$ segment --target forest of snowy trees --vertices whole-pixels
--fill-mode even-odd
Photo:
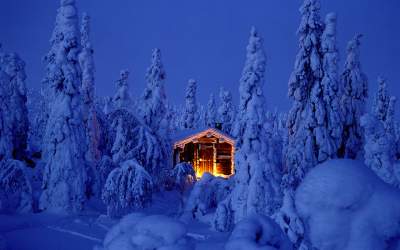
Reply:
[[[374,104],[368,106],[368,80],[362,69],[362,35],[356,34],[348,43],[344,61],[340,63],[337,42],[337,15],[329,12],[323,20],[321,16],[319,0],[305,0],[300,9],[301,19],[297,32],[299,45],[292,72],[289,78],[288,95],[292,103],[290,110],[280,113],[266,105],[269,93],[264,93],[264,85],[268,83],[267,67],[269,63],[264,46],[263,37],[254,26],[250,30],[242,74],[238,82],[239,100],[235,101],[231,92],[223,88],[217,93],[211,93],[207,103],[200,103],[196,97],[200,86],[195,79],[188,79],[183,105],[175,105],[167,98],[168,75],[165,71],[160,49],[155,48],[149,58],[149,65],[145,76],[146,86],[139,98],[134,98],[130,91],[129,69],[110,73],[116,75],[116,94],[108,97],[96,96],[96,44],[91,41],[90,17],[85,13],[79,16],[75,0],[61,0],[48,52],[43,59],[45,72],[40,90],[27,89],[24,56],[0,50],[0,213],[13,214],[51,212],[74,214],[84,211],[91,200],[99,200],[106,208],[107,216],[117,218],[150,206],[154,195],[173,189],[183,196],[179,217],[186,219],[203,220],[206,214],[213,213],[209,220],[210,227],[219,232],[232,232],[225,249],[360,249],[334,243],[326,245],[318,241],[313,223],[313,214],[305,216],[311,210],[308,204],[321,204],[304,194],[313,194],[308,179],[311,172],[332,167],[332,162],[355,165],[370,169],[374,176],[360,174],[360,178],[375,183],[379,190],[389,189],[399,197],[400,179],[400,124],[395,119],[395,97],[390,95],[384,76],[377,80],[378,92],[371,95]],[[215,128],[235,138],[235,174],[229,180],[207,174],[197,181],[192,165],[184,162],[173,167],[173,135],[178,131]],[[389,245],[400,238],[399,230],[389,231],[385,235],[374,238],[375,249],[389,249]],[[399,222],[399,212],[395,212],[387,219]],[[160,221],[181,227],[163,216]],[[181,249],[194,249],[187,241]],[[104,249],[112,249],[112,243],[105,243]],[[351,192],[344,187],[338,193]],[[263,240],[254,239],[261,232]],[[349,167],[348,173],[358,175]],[[325,225],[330,230],[338,230]]]

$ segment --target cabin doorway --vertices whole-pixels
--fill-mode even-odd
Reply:
[[[199,158],[198,156],[198,163],[193,167],[195,167],[195,171],[199,173],[201,176],[204,172],[208,172],[212,174],[214,173],[214,148],[212,144],[198,144],[199,148],[198,149]]]

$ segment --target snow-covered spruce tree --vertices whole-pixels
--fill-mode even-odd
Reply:
[[[198,107],[196,99],[197,83],[195,80],[191,79],[188,81],[188,85],[186,90],[185,101],[185,107],[182,118],[182,128],[187,129],[192,129],[196,127],[196,123],[198,122]]]
[[[198,104],[197,114],[196,116],[197,120],[194,128],[200,129],[198,128],[203,128],[207,127],[206,120],[207,109],[204,105],[200,104]]]
[[[0,53],[0,97],[1,101],[0,114],[0,160],[4,158],[11,158],[20,159],[24,156],[27,145],[28,129],[29,125],[26,102],[27,98],[25,82],[26,77],[25,70],[25,62],[15,53]]]
[[[142,208],[146,206],[151,202],[152,194],[152,180],[149,174],[142,166],[138,164],[136,160],[129,160],[122,163],[121,166],[115,169],[109,174],[102,193],[102,198],[107,207],[107,214],[112,217],[121,216],[133,211],[138,208]]]
[[[112,160],[112,158],[111,157],[107,155],[103,155],[102,157],[97,164],[96,169],[98,171],[96,177],[98,178],[96,181],[97,184],[98,182],[98,186],[100,189],[100,193],[102,192],[102,188],[103,188],[106,182],[107,178],[111,171],[117,167]]]
[[[164,86],[164,82],[166,78],[166,74],[161,59],[161,53],[159,49],[153,49],[151,64],[147,70],[146,78],[147,82],[147,85],[142,96],[142,98],[139,109],[140,109],[140,114],[142,118],[144,123],[155,133],[160,136],[164,139],[169,136],[169,124],[167,108],[168,105]]]
[[[28,150],[32,155],[36,157],[40,157],[40,153],[42,150],[42,145],[43,137],[45,130],[47,119],[44,110],[46,110],[46,105],[45,100],[40,91],[36,91],[29,88],[27,96],[27,102],[29,123],[28,138]]]
[[[85,12],[82,17],[81,30],[81,39],[82,49],[79,55],[79,61],[82,72],[82,80],[81,91],[83,99],[83,120],[85,124],[87,145],[88,150],[86,154],[86,159],[88,163],[88,192],[100,196],[102,187],[97,180],[100,180],[99,172],[96,167],[98,162],[101,158],[101,153],[99,149],[100,137],[100,128],[95,107],[95,100],[94,77],[95,67],[93,57],[93,49],[89,38],[90,32],[90,18]]]
[[[382,122],[387,122],[385,121],[390,120],[390,116],[391,114],[389,109],[390,101],[392,97],[389,94],[387,90],[386,80],[382,77],[378,77],[378,90],[374,98],[372,109],[372,113],[376,118],[377,119]]]
[[[26,104],[27,100],[27,92],[25,84],[26,75],[25,72],[25,63],[16,53],[12,53],[6,58],[9,60],[8,65],[5,69],[6,73],[10,76],[10,90],[11,88],[10,104],[9,102],[11,113],[12,118],[13,142],[13,157],[16,159],[22,159],[23,156],[27,147],[27,141],[29,124],[27,108]]]
[[[81,90],[83,98],[83,114],[84,120],[86,124],[86,130],[88,141],[88,146],[90,154],[89,159],[92,161],[98,161],[101,155],[98,149],[98,145],[100,134],[99,129],[99,125],[97,121],[97,116],[95,106],[95,102],[94,75],[95,69],[93,57],[93,51],[91,43],[89,39],[90,27],[90,18],[85,12],[82,19],[81,36],[82,51],[79,56],[79,60],[82,71],[82,85]]]
[[[97,143],[97,148],[99,151],[101,156],[106,155],[110,155],[109,152],[110,152],[108,148],[107,149],[108,139],[108,135],[109,125],[107,122],[107,115],[103,113],[104,109],[105,103],[106,98],[95,95],[94,98],[94,108],[96,115],[97,122],[99,129],[99,140]],[[110,99],[112,98],[107,97]]]
[[[330,96],[332,89],[337,89],[337,83],[334,82],[334,53],[326,55],[322,54],[321,41],[321,37],[323,33],[323,24],[320,19],[320,5],[319,0],[305,0],[300,10],[302,15],[301,23],[298,30],[299,40],[299,50],[297,55],[294,69],[289,80],[289,96],[293,99],[294,103],[289,113],[287,122],[289,133],[289,142],[286,166],[288,172],[286,176],[287,185],[296,188],[310,168],[330,158],[335,158],[337,153],[337,143],[329,131],[329,127],[334,126],[330,124],[328,103],[334,98]],[[324,46],[332,48],[334,39],[334,24],[332,23],[327,25],[327,29],[324,34],[325,39]],[[326,59],[325,67],[329,71],[325,77],[323,73],[323,59]],[[328,18],[329,22],[333,22],[331,18]],[[328,40],[328,33],[331,34]]]
[[[325,103],[327,132],[329,137],[324,144],[319,144],[323,152],[327,152],[328,158],[336,158],[338,155],[338,150],[340,146],[343,129],[343,122],[344,118],[340,104],[341,93],[338,72],[338,52],[336,44],[336,22],[337,18],[335,13],[330,13],[326,15],[325,24],[325,28],[321,40],[321,48],[323,55],[323,67],[324,75],[321,82],[323,94],[323,99]]]
[[[281,122],[277,109],[273,112],[267,111],[266,114],[264,128],[266,132],[266,136],[265,140],[266,140],[269,146],[267,152],[267,159],[272,163],[271,166],[274,166],[272,173],[275,179],[280,181],[282,177],[283,162],[284,158],[283,154],[284,150],[286,136],[285,133],[286,129],[283,131],[279,123]],[[281,204],[282,192],[281,194],[280,185],[274,192],[280,195],[275,196],[280,200],[275,201],[277,204]]]
[[[32,191],[30,183],[25,172],[26,167],[24,163],[14,159],[23,159],[27,143],[28,124],[28,120],[26,103],[27,99],[26,95],[25,80],[26,77],[24,68],[25,64],[16,53],[2,53],[0,43],[0,213],[15,213],[28,212],[32,211]]]
[[[143,166],[147,172],[151,175],[156,189],[160,188],[164,184],[167,173],[169,170],[169,163],[165,160],[169,158],[170,151],[163,147],[160,138],[154,134],[152,132],[148,127],[143,125],[133,114],[125,110],[116,110],[108,115],[107,122],[110,126],[110,130],[108,132],[111,153],[114,164],[117,166],[128,160],[135,159],[138,161],[139,165]]]
[[[10,113],[8,102],[9,91],[10,93],[9,86],[8,75],[4,71],[5,64],[4,60],[5,58],[5,54],[2,50],[2,46],[0,43],[0,161],[7,158],[11,158],[12,154],[12,133],[10,125],[11,123],[9,115]]]
[[[120,73],[120,77],[117,81],[117,91],[113,98],[113,105],[115,108],[122,109],[128,109],[129,111],[132,102],[131,97],[129,93],[129,82],[128,84],[129,71],[127,70],[121,70]]]
[[[169,104],[167,107],[167,110],[168,114],[167,114],[170,125],[169,130],[171,133],[171,134],[179,130],[180,130],[181,123],[181,119],[182,109],[181,109],[174,105]]]
[[[216,101],[213,93],[211,93],[207,104],[207,108],[205,116],[205,122],[206,127],[210,128],[214,128],[216,124],[217,120],[217,112]]]
[[[26,165],[21,161],[10,159],[5,159],[0,162],[0,213],[18,213],[31,212],[33,208],[32,207],[32,188],[26,173],[25,174]]]
[[[225,207],[231,207],[232,213],[228,213],[223,209],[218,209],[218,211],[223,211],[225,215],[229,215],[233,216],[233,222],[236,223],[245,217],[252,214],[264,214],[271,215],[277,208],[275,196],[278,195],[273,191],[279,189],[279,181],[274,178],[274,168],[273,163],[267,157],[268,147],[273,145],[267,145],[266,134],[264,126],[266,121],[265,116],[265,103],[263,90],[266,61],[263,46],[263,41],[253,26],[250,33],[249,43],[247,47],[247,51],[246,60],[240,81],[239,91],[240,99],[237,121],[235,125],[234,134],[236,138],[235,168],[236,172],[234,178],[234,188],[230,196],[230,206],[223,203]],[[216,214],[215,219],[222,215]],[[228,221],[231,219],[226,219],[223,221]]]
[[[105,115],[109,115],[107,114],[111,113],[112,109],[112,98],[107,96],[108,97],[105,97],[103,110],[102,110]]]
[[[141,99],[139,106],[139,113],[145,125],[149,127],[153,134],[157,136],[160,143],[158,146],[161,147],[162,152],[167,152],[171,149],[170,130],[170,117],[168,107],[168,103],[165,91],[164,84],[166,78],[166,74],[162,63],[160,50],[156,48],[152,53],[151,65],[148,67],[146,76],[147,84]],[[169,169],[173,166],[171,164],[170,154],[164,154],[164,166]]]
[[[85,194],[86,180],[86,167],[85,154],[86,150],[85,125],[82,116],[82,97],[80,91],[81,81],[80,77],[81,71],[78,61],[78,56],[80,49],[77,8],[74,0],[62,0],[57,16],[56,23],[52,38],[51,57],[47,58],[49,65],[47,69],[47,88],[52,95],[48,106],[50,111],[43,142],[43,158],[46,163],[43,176],[43,190],[40,200],[39,208],[66,212],[80,210],[86,198]]]
[[[320,19],[320,0],[305,0],[300,9],[301,17],[300,25],[297,31],[299,38],[299,47],[293,71],[290,77],[288,95],[294,101],[287,118],[288,134],[288,146],[286,150],[286,172],[282,180],[282,185],[284,189],[284,195],[283,204],[280,210],[275,216],[277,222],[288,236],[295,246],[301,249],[307,249],[308,241],[305,237],[303,224],[296,211],[294,203],[294,192],[308,171],[320,162],[336,157],[337,152],[334,147],[337,143],[331,135],[329,130],[327,104],[331,97],[324,97],[325,93],[329,94],[334,83],[326,78],[323,86],[323,62],[324,56],[321,43],[321,38],[324,30],[324,26]],[[330,23],[327,28],[324,35],[325,39],[324,46],[332,48],[334,43],[334,24]],[[335,55],[327,55],[326,67],[335,68],[327,58]],[[332,75],[334,70],[330,69]],[[328,19],[331,23],[333,19]]]
[[[396,161],[396,139],[394,123],[394,115],[395,97],[390,97],[387,91],[385,79],[379,78],[379,88],[374,100],[374,104],[372,109],[372,113],[363,115],[360,121],[361,125],[364,130],[364,137],[365,141],[364,148],[364,154],[365,164],[371,168],[381,179],[387,183],[395,186],[399,186],[399,181],[396,176],[394,168]]]
[[[346,158],[356,158],[362,149],[363,140],[363,132],[360,123],[360,117],[365,113],[365,105],[368,95],[368,84],[366,75],[362,72],[360,60],[359,58],[360,54],[359,48],[361,35],[357,34],[347,45],[347,56],[344,71],[341,76],[341,82],[343,89],[343,95],[341,99],[341,105],[344,118],[344,123],[342,139],[342,143],[340,149],[340,156]]]
[[[230,91],[221,88],[220,92],[220,96],[221,104],[218,109],[218,114],[219,120],[218,120],[221,124],[222,131],[227,134],[231,134],[232,132],[232,128],[234,121],[235,114],[234,111],[234,107],[232,99],[232,95]]]

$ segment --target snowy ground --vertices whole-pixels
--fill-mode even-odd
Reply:
[[[3,235],[6,240],[7,250],[31,250],[35,249],[46,250],[52,250],[56,249],[61,250],[85,250],[92,249],[96,246],[102,245],[103,240],[107,232],[118,220],[113,220],[95,211],[97,210],[104,210],[93,201],[88,207],[96,207],[96,209],[87,209],[87,211],[79,215],[73,216],[57,215],[44,213],[21,215],[0,215],[0,235]],[[222,249],[229,235],[225,233],[219,233],[211,230],[209,226],[205,223],[195,221],[191,221],[188,227],[189,231],[187,235],[195,241],[197,249],[213,250]],[[142,211],[147,214],[163,214],[174,218],[179,210],[180,201],[177,194],[173,192],[167,192],[155,196],[153,202],[152,206]]]

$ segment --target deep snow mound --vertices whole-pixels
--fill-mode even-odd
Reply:
[[[307,234],[313,246],[321,250],[327,249],[331,250],[392,249],[399,244],[400,236],[400,191],[388,185],[382,181],[366,166],[362,162],[351,160],[332,160],[319,165],[310,171],[296,192],[296,207],[307,229]]]
[[[154,215],[148,216],[138,213],[134,213],[126,216],[108,232],[103,242],[104,250],[130,250],[153,249],[186,250],[190,250],[194,248],[190,241],[186,236],[187,232],[185,225],[181,222],[163,215]]]
[[[196,182],[185,205],[184,211],[185,215],[194,218],[200,217],[210,212],[216,208],[219,202],[223,201],[228,195],[231,191],[232,187],[232,179],[225,179],[221,177],[215,177],[209,173],[205,172],[199,181]]]
[[[283,232],[278,225],[273,220],[266,216],[262,215],[253,215],[239,222],[235,227],[225,247],[226,250],[255,250],[259,249],[278,250],[292,250],[292,245],[289,239]]]

